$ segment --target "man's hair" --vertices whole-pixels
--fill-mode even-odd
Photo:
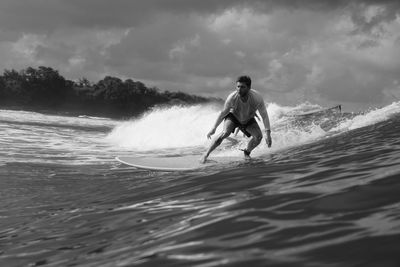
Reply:
[[[239,76],[236,81],[237,82],[238,82],[246,84],[250,89],[251,87],[251,78],[249,76],[245,75],[243,76]]]

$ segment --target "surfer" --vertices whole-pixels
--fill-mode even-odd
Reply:
[[[205,163],[210,153],[222,143],[222,141],[238,128],[248,137],[250,137],[247,148],[243,150],[246,159],[250,159],[250,154],[253,149],[259,145],[263,137],[262,132],[254,117],[256,116],[256,111],[258,110],[262,118],[265,129],[265,137],[268,147],[271,147],[272,143],[270,125],[268,114],[262,97],[259,92],[251,88],[251,78],[248,76],[239,76],[236,81],[236,91],[232,92],[227,98],[223,109],[220,113],[213,127],[206,136],[210,139],[215,132],[220,123],[224,120],[224,129],[212,142],[206,153],[201,158],[200,162]]]

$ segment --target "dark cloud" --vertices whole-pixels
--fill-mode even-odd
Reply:
[[[268,13],[278,8],[293,9],[306,9],[320,11],[330,11],[347,7],[353,7],[354,13],[353,19],[363,30],[367,30],[380,22],[394,19],[400,10],[400,4],[398,0],[385,0],[381,1],[363,0],[354,0],[350,1],[342,0],[282,0],[278,1],[272,0],[201,0],[150,0],[142,1],[120,0],[111,1],[107,0],[44,0],[40,1],[24,0],[2,0],[0,4],[0,24],[2,29],[31,32],[50,32],[60,28],[67,27],[99,28],[103,29],[110,28],[127,28],[136,26],[150,21],[160,14],[164,13],[187,14],[194,13],[202,15],[215,14],[233,7],[245,7],[252,8],[256,11]],[[360,5],[377,5],[385,7],[385,11],[371,21],[366,21],[357,11]]]
[[[23,68],[29,65],[42,64],[57,68],[66,77],[75,79],[84,76],[94,81],[109,75],[137,79],[164,89],[200,93],[223,96],[232,89],[232,81],[238,75],[244,73],[250,74],[256,88],[267,95],[273,91],[277,99],[283,99],[284,95],[308,93],[316,98],[332,101],[368,102],[382,100],[382,90],[393,90],[399,76],[400,64],[394,59],[400,56],[399,14],[400,4],[398,0],[373,1],[369,0],[197,0],[114,0],[1,0],[0,5],[0,65],[5,68]]]
[[[0,22],[1,28],[18,31],[37,32],[51,32],[57,29],[62,28],[76,27],[81,28],[98,28],[102,29],[117,28],[128,28],[144,24],[149,21],[164,13],[170,13],[185,14],[189,13],[206,14],[218,12],[229,7],[234,6],[243,1],[229,1],[223,0],[219,1],[203,0],[205,1],[159,0],[133,1],[129,0],[116,0],[111,2],[107,0],[45,0],[41,1],[19,0],[4,0],[0,2]]]
[[[378,0],[374,4],[377,9],[375,13],[369,16],[366,15],[365,11],[366,5],[358,6],[351,6],[352,14],[351,18],[356,27],[353,32],[354,34],[361,33],[365,33],[377,35],[384,33],[382,26],[381,28],[382,23],[389,22],[395,20],[398,14],[400,14],[400,1],[384,3],[385,1],[380,2]],[[366,1],[369,2],[374,2],[372,1]]]
[[[345,101],[350,102],[368,102],[372,103],[381,101],[383,97],[382,91],[378,87],[383,85],[377,81],[370,82],[366,83],[357,80],[355,74],[350,71],[352,70],[345,69],[340,72],[328,77],[322,81],[317,88],[320,95],[329,100],[341,102]]]
[[[358,103],[380,103],[384,98],[384,91],[389,88],[393,89],[400,72],[400,63],[391,64],[390,62],[383,63],[383,61],[372,61],[368,59],[348,59],[339,57],[342,62],[336,62],[324,68],[325,77],[315,86],[321,97],[331,101],[343,101]]]
[[[64,44],[60,44],[59,46],[55,47],[47,47],[42,45],[38,45],[36,49],[36,53],[35,57],[39,59],[44,60],[49,63],[52,62],[52,63],[57,62],[65,62],[69,60],[70,58],[74,56],[75,52],[75,48]]]
[[[203,31],[202,28],[195,18],[191,19],[184,18],[180,16],[170,16],[160,15],[151,22],[136,28],[132,28],[120,43],[111,46],[107,51],[105,64],[109,67],[119,69],[122,75],[130,76],[134,74],[135,78],[156,80],[161,79],[176,79],[177,75],[173,60],[170,57],[170,51],[182,40],[193,38],[196,32]]]

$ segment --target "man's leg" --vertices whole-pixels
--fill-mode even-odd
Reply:
[[[245,153],[246,158],[250,158],[250,153],[253,149],[259,145],[263,137],[262,132],[260,128],[257,123],[253,123],[247,127],[246,130],[247,132],[251,134],[251,137],[248,143]]]
[[[235,126],[234,122],[229,119],[225,119],[224,124],[224,128],[222,132],[213,140],[209,148],[205,154],[202,157],[200,161],[201,163],[205,163],[208,157],[212,151],[216,148],[222,143],[223,139],[227,138],[231,133],[234,130]]]

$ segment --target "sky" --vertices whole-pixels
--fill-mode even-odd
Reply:
[[[296,105],[306,101],[328,107],[339,104],[347,111],[357,111],[387,105],[400,99],[400,0],[220,0],[32,0],[1,0],[0,5],[0,70],[9,69],[21,70],[28,67],[47,66],[58,70],[66,79],[77,80],[84,77],[95,83],[107,75],[142,81],[148,86],[156,86],[162,90],[179,91],[200,95],[225,98],[234,88],[236,77],[249,74],[253,81],[252,87],[262,93],[266,102],[284,105]]]

